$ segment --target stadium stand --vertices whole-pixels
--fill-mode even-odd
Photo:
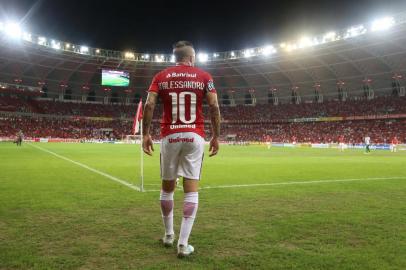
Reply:
[[[283,104],[279,106],[267,105],[245,106],[241,105],[234,107],[223,107],[222,112],[223,117],[228,120],[245,120],[250,121],[254,120],[261,121],[273,119],[287,119],[311,117],[323,117],[346,116],[376,115],[397,114],[406,113],[406,98],[379,97],[372,100],[361,100],[341,102],[337,101],[329,101],[322,103]]]
[[[353,121],[331,122],[317,122],[295,123],[261,124],[226,125],[223,130],[226,134],[236,134],[236,141],[265,141],[265,135],[271,135],[273,142],[279,142],[290,143],[294,142],[294,137],[296,142],[307,143],[337,143],[339,135],[343,135],[346,143],[363,143],[363,137],[367,134],[371,137],[373,143],[389,143],[394,136],[400,136],[401,142],[406,142],[406,120],[396,120],[392,121],[378,120],[369,120],[365,121]]]
[[[273,141],[288,142],[295,140],[301,142],[336,142],[339,135],[344,135],[347,142],[359,142],[368,133],[375,143],[388,142],[395,134],[402,142],[406,142],[405,120],[406,106],[404,75],[406,71],[406,47],[397,45],[406,43],[406,20],[402,17],[390,19],[391,25],[379,33],[361,26],[353,27],[325,36],[314,38],[317,42],[304,47],[289,45],[283,48],[269,46],[250,50],[231,51],[207,56],[204,61],[198,61],[198,65],[213,75],[220,101],[223,120],[222,140],[253,141],[262,141],[266,135],[272,136]],[[135,111],[135,105],[141,98],[145,100],[146,90],[155,74],[171,64],[171,55],[151,55],[113,51],[84,47],[59,41],[53,43],[45,38],[33,35],[28,39],[18,41],[2,38],[0,44],[0,137],[13,137],[21,128],[27,137],[41,137],[87,139],[120,139],[131,133],[132,121]],[[101,86],[100,75],[102,69],[116,69],[129,71],[131,80],[128,88]],[[154,138],[159,136],[159,119],[154,118]],[[207,126],[208,137],[211,132]]]
[[[274,106],[270,104],[259,104],[255,106],[238,105],[236,106],[222,106],[222,116],[224,120],[257,121],[264,121],[274,119],[287,119],[311,117],[357,116],[370,115],[406,114],[406,98],[402,97],[379,97],[372,100],[362,100],[341,102],[339,101],[329,101],[321,103],[285,104],[278,106]],[[6,111],[23,112],[32,112],[53,115],[78,116],[101,117],[130,118],[134,113],[134,105],[98,104],[81,103],[50,101],[25,100],[20,98],[0,97],[0,110]]]
[[[222,132],[224,141],[231,136],[238,141],[262,141],[265,135],[271,135],[274,141],[283,142],[291,142],[294,137],[300,142],[321,143],[337,142],[338,135],[344,135],[347,142],[361,143],[364,135],[369,134],[376,143],[382,143],[389,142],[396,134],[402,141],[406,141],[406,120],[397,119],[398,115],[406,114],[405,98],[391,97],[382,97],[369,101],[363,100],[342,102],[334,101],[324,103],[304,104],[265,105],[249,106],[240,105],[235,107],[223,106],[221,110],[224,123]],[[3,116],[0,121],[0,137],[14,136],[21,128],[28,137],[42,137],[88,139],[103,139],[100,130],[112,130],[109,139],[120,139],[131,132],[131,114],[135,106],[94,104],[63,102],[26,100],[1,96],[0,101],[2,110],[16,113],[13,115]],[[339,117],[357,117],[362,118],[357,120],[324,121],[318,122],[317,118]],[[159,119],[154,119],[154,138],[159,139]],[[100,119],[89,119],[85,117],[104,117]],[[366,119],[372,116],[383,119]],[[18,114],[21,112],[29,113],[23,116]],[[207,127],[208,136],[210,136],[210,131]]]

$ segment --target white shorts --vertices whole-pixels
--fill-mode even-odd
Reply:
[[[162,139],[161,148],[160,164],[161,166],[161,178],[164,180],[174,180],[179,177],[182,177],[194,180],[200,180],[202,165],[203,161],[205,140],[199,135],[192,132],[185,132],[183,133],[177,133],[169,135]]]

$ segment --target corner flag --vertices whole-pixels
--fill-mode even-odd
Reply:
[[[136,115],[134,118],[134,120],[132,130],[134,135],[140,132],[140,121],[141,121],[143,116],[142,107],[142,100],[140,100],[137,110]]]

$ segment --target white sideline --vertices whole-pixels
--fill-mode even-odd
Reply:
[[[44,152],[48,153],[66,161],[70,162],[76,165],[86,169],[95,173],[103,176],[111,180],[119,183],[132,189],[137,191],[141,191],[139,187],[130,183],[126,181],[98,170],[88,166],[84,164],[73,160],[46,149],[36,145],[30,144],[32,143],[27,143],[27,144]]]
[[[393,177],[371,178],[363,178],[341,179],[333,179],[319,180],[303,181],[281,182],[272,183],[250,184],[245,184],[227,185],[211,186],[207,186],[199,188],[199,190],[212,189],[238,188],[245,187],[250,187],[273,186],[292,185],[313,184],[328,183],[345,182],[368,181],[391,180],[402,179],[406,179],[406,176],[402,177]],[[161,190],[145,190],[148,192],[156,192]]]

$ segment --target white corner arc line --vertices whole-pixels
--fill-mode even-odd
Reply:
[[[119,183],[132,189],[138,191],[142,191],[139,187],[128,182],[111,175],[98,170],[91,167],[82,163],[78,162],[63,156],[39,146],[28,143],[27,144],[42,151],[50,154],[64,160],[86,169],[90,171],[103,176],[111,180]]]
[[[335,179],[315,180],[307,181],[303,181],[281,182],[270,183],[250,184],[242,184],[230,185],[208,186],[204,186],[198,189],[200,190],[213,189],[239,188],[246,187],[248,188],[253,187],[272,186],[295,185],[315,184],[332,183],[348,182],[367,181],[372,181],[393,180],[406,179],[406,176],[398,176],[396,177],[387,177],[369,178],[365,178]],[[161,190],[145,190],[148,192],[157,192]]]

